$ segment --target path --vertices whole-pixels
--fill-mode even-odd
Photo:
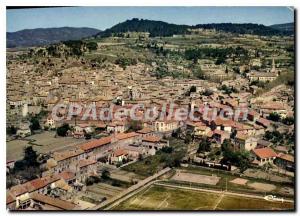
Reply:
[[[168,167],[164,169],[155,174],[154,175],[147,178],[138,182],[138,183],[128,188],[116,196],[97,205],[89,209],[90,210],[98,210],[104,207],[105,207],[105,210],[111,209],[113,207],[120,204],[122,202],[134,195],[142,190],[146,187],[150,186],[153,182],[152,181],[156,179],[162,175],[170,171],[172,169]]]

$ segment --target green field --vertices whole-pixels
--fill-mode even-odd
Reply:
[[[263,199],[245,197],[230,195],[226,195],[219,193],[189,190],[155,185],[149,187],[112,209],[115,210],[200,210],[198,211],[205,210],[294,210],[294,203],[267,201]]]

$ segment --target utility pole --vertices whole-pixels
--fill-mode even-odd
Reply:
[[[227,191],[227,176],[226,178],[226,193]]]

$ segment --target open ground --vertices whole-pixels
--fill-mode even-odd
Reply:
[[[33,135],[25,138],[26,139],[20,140],[15,140],[7,142],[7,148],[6,150],[7,160],[15,160],[22,159],[23,155],[23,151],[24,147],[28,146],[32,146],[34,150],[35,150],[39,153],[48,153],[51,151],[55,151],[66,148],[71,147],[72,147],[78,144],[87,141],[84,139],[77,139],[70,137],[55,137],[55,132],[51,131],[45,131],[45,132]]]
[[[219,193],[178,188],[174,188],[160,185],[152,185],[119,205],[113,208],[113,210],[291,210],[295,207],[293,202],[283,202],[267,201],[262,198],[253,198],[229,194],[222,192]]]

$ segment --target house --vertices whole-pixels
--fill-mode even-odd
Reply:
[[[140,144],[142,140],[141,135],[135,132],[131,132],[129,133],[120,133],[112,135],[112,139],[111,141],[114,145],[115,143],[116,148],[123,148],[125,146],[135,144]]]
[[[147,154],[151,155],[155,155],[157,151],[166,146],[169,146],[169,142],[165,140],[162,140],[160,137],[156,136],[146,136],[148,137],[144,137],[142,141],[142,146],[145,147]]]
[[[50,129],[55,129],[56,127],[54,119],[50,116],[49,115],[44,124],[44,127],[46,127]]]
[[[255,122],[258,118],[259,120],[260,114],[259,113],[253,110],[250,110],[247,115],[247,119],[252,122]]]
[[[204,124],[200,122],[191,122],[187,123],[187,131],[188,131],[196,136],[207,136],[210,131],[211,131],[210,127],[209,127]]]
[[[270,121],[266,119],[261,117],[262,118],[260,118],[256,120],[256,124],[257,124],[264,127],[264,128],[268,128],[270,125]]]
[[[254,163],[260,166],[261,166],[267,163],[273,163],[274,159],[276,159],[277,155],[271,148],[267,147],[265,148],[253,149],[252,152],[255,157]]]
[[[119,149],[115,150],[112,154],[110,158],[111,163],[114,164],[121,163],[124,161],[122,160],[127,160],[128,156],[128,152],[126,150],[122,149]]]
[[[287,109],[285,107],[284,103],[278,102],[269,102],[260,106],[260,111],[262,115],[263,116],[265,117],[272,113],[278,113],[282,118],[286,117],[287,113]]]
[[[228,132],[216,129],[216,130],[213,131],[213,136],[212,136],[218,144],[222,144],[223,143],[225,139],[229,139],[230,138],[230,134]]]
[[[47,165],[48,169],[50,172],[59,173],[69,169],[72,163],[84,158],[85,156],[84,151],[80,149],[74,149],[72,150],[67,150],[58,152],[54,152],[51,157],[51,158],[47,160]]]
[[[77,180],[80,182],[85,182],[85,181],[88,177],[97,175],[97,161],[93,159],[81,159],[81,160],[74,162],[70,165],[70,170],[75,173],[76,179]]]
[[[256,148],[257,144],[257,138],[250,136],[247,135],[242,133],[238,133],[235,138],[234,141],[234,148],[233,146],[234,151],[250,151]]]
[[[12,207],[15,203],[18,209],[19,202],[20,200],[24,200],[33,193],[48,194],[53,186],[55,186],[55,182],[59,181],[60,177],[57,175],[50,175],[52,176],[47,176],[40,178],[35,179],[27,182],[26,183],[14,186],[7,190],[6,195],[7,193],[7,205],[8,205]]]
[[[112,122],[108,124],[106,129],[108,133],[124,133],[128,128],[128,127],[125,122],[121,121],[114,121],[116,122]]]
[[[247,76],[250,81],[255,81],[266,82],[270,82],[275,80],[278,76],[278,74],[266,72],[259,72],[253,71],[249,73],[248,72]]]
[[[74,172],[68,171],[62,171],[64,172],[58,173],[58,175],[59,177],[64,180],[67,184],[72,185],[76,182],[76,177]]]
[[[34,193],[22,199],[18,199],[16,203],[15,209],[20,210],[69,210],[73,210],[77,209],[79,210],[77,206],[74,203],[56,198],[55,198],[37,193]]]
[[[141,155],[145,155],[146,153],[146,151],[144,147],[139,145],[127,145],[129,146],[125,146],[124,149],[128,154],[128,158],[133,160],[137,160],[140,156]]]
[[[135,132],[139,134],[143,137],[150,136],[154,135],[154,133],[153,129],[149,128],[150,127],[146,127],[140,130],[139,130]]]
[[[77,133],[92,133],[94,131],[93,127],[88,124],[79,124],[75,126],[74,127],[74,132]]]
[[[175,130],[179,127],[179,122],[175,120],[156,120],[154,124],[155,131],[162,132],[171,132]]]
[[[232,120],[228,119],[225,119],[217,118],[211,122],[211,126],[212,130],[220,130],[225,131],[229,133],[233,132],[232,131],[233,125],[234,127],[234,122]]]
[[[291,171],[295,171],[295,165],[294,156],[289,154],[279,153],[276,158],[274,162],[276,165],[284,169]]]
[[[111,141],[112,137],[110,136],[106,137],[104,137],[99,139],[93,140],[86,143],[80,145],[80,149],[84,151],[85,155],[90,158],[94,158],[96,160],[98,159],[106,156],[109,155],[109,154],[113,147],[111,144]]]
[[[257,142],[257,147],[255,148],[262,148],[269,147],[273,145],[273,143],[262,139],[259,139]]]

